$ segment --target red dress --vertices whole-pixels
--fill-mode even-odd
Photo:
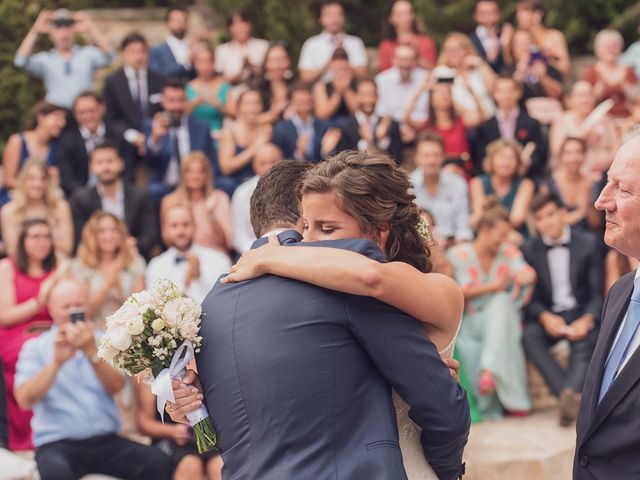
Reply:
[[[433,125],[428,120],[425,124],[424,130],[432,130],[439,134],[443,141],[445,149],[445,155],[448,157],[459,157],[463,160],[461,166],[467,174],[470,174],[473,166],[470,155],[470,149],[465,126],[461,117],[457,117],[450,128],[444,128]]]
[[[15,372],[20,350],[25,341],[39,334],[42,330],[33,332],[34,327],[41,327],[48,328],[51,324],[51,318],[48,311],[45,307],[31,318],[15,325],[0,328],[0,355],[6,388],[8,417],[9,450],[29,450],[33,449],[30,423],[32,415],[31,411],[22,410],[17,404],[13,394]],[[19,271],[15,262],[10,259],[13,270],[13,282],[16,298],[16,304],[23,303],[37,296],[42,282],[52,273],[49,272],[37,277],[33,277]]]
[[[431,37],[421,34],[416,34],[418,52],[420,57],[426,59],[432,66],[436,66],[436,60],[437,52],[435,43]],[[386,39],[379,44],[378,51],[378,56],[379,64],[378,68],[380,72],[392,67],[394,51],[398,40]]]
[[[615,102],[610,112],[611,115],[617,118],[624,118],[630,115],[626,102],[627,101],[626,94],[621,84],[613,85],[606,84],[601,96],[597,99],[598,103],[610,98]],[[594,65],[586,70],[582,78],[594,86],[600,79],[600,76]],[[627,71],[625,77],[625,83],[632,85],[638,84],[638,80],[632,68],[627,66]]]

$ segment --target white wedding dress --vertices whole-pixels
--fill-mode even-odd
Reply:
[[[438,480],[437,476],[425,458],[420,439],[421,429],[408,417],[409,407],[394,390],[392,396],[396,411],[400,446],[404,465],[408,480]],[[442,358],[452,358],[455,342],[455,338],[445,350],[439,353]]]

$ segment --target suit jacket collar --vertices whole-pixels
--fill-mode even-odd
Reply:
[[[303,236],[297,231],[292,229],[288,229],[278,234],[277,237],[280,245],[284,245],[301,242]],[[259,238],[252,243],[251,249],[258,248],[268,243],[268,236],[264,236]]]
[[[629,275],[620,280],[621,284],[618,290],[608,298],[598,342],[593,354],[589,369],[592,377],[589,391],[583,391],[583,401],[587,401],[587,429],[582,439],[578,438],[578,444],[583,443],[597,428],[611,412],[624,396],[640,378],[640,349],[634,353],[625,367],[616,378],[599,405],[598,399],[606,360],[610,351],[618,330],[626,313],[629,303],[634,284],[634,276]]]

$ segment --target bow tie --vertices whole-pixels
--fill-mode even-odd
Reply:
[[[175,259],[175,264],[179,264],[179,263],[187,261],[187,258],[183,256],[176,256]]]
[[[570,243],[568,242],[563,242],[565,243],[548,244],[544,243],[544,245],[548,251],[549,250],[556,248],[568,248],[570,247]]]

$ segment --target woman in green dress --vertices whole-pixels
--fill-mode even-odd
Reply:
[[[194,56],[194,65],[196,76],[186,87],[186,93],[189,101],[188,110],[194,117],[204,120],[209,126],[214,140],[218,140],[226,110],[226,106],[230,85],[223,77],[214,71],[214,51],[205,44],[199,44]]]
[[[469,394],[473,396],[480,414],[486,418],[500,418],[506,413],[520,416],[527,414],[531,407],[528,391],[524,354],[521,344],[521,307],[529,301],[536,277],[533,269],[526,264],[518,248],[506,242],[511,228],[507,210],[494,198],[489,198],[477,226],[477,237],[473,242],[459,245],[449,250],[448,255],[454,267],[455,278],[462,287],[465,298],[465,309],[457,342],[456,351],[467,377]]]

